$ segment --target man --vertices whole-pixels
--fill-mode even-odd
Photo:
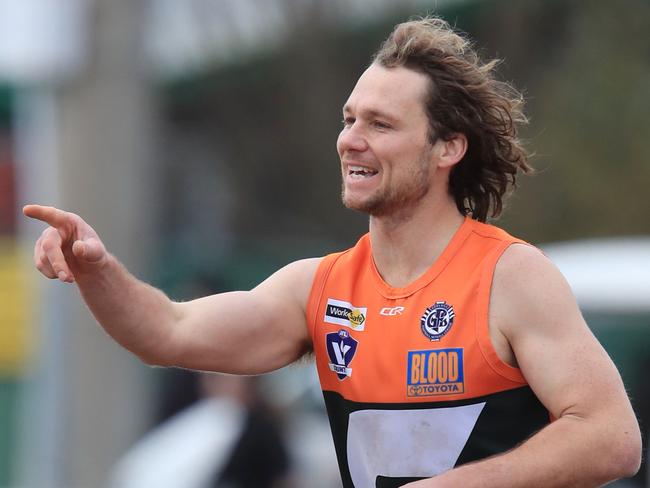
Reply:
[[[524,121],[517,92],[491,75],[496,62],[481,64],[467,42],[440,19],[430,18],[398,25],[359,80],[343,109],[344,125],[337,143],[343,179],[344,205],[370,214],[370,232],[347,252],[291,263],[250,291],[219,294],[184,303],[173,303],[161,292],[135,279],[107,252],[95,231],[78,216],[48,207],[26,206],[25,214],[50,224],[36,244],[35,264],[45,276],[77,284],[92,313],[112,337],[147,363],[240,374],[256,374],[275,370],[314,350],[345,487],[560,487],[597,486],[616,478],[634,475],[640,463],[640,431],[616,368],[586,326],[565,280],[541,252],[483,221],[500,213],[503,196],[518,170],[527,171],[526,154],[516,137],[516,123]]]

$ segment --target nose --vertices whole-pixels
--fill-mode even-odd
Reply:
[[[344,126],[339,135],[337,141],[337,150],[340,156],[350,151],[359,152],[365,151],[368,147],[367,139],[361,128],[357,122]]]

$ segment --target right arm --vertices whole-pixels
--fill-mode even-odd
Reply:
[[[107,252],[93,229],[76,215],[53,208],[30,205],[24,208],[24,214],[50,224],[37,241],[35,249],[35,265],[46,276],[68,282],[76,282],[84,300],[97,320],[116,341],[149,364],[242,374],[256,374],[277,369],[298,359],[311,348],[305,312],[310,289],[320,258],[297,261],[279,270],[251,291],[241,291],[218,294],[182,303],[173,302],[162,292],[132,276],[117,259]]]

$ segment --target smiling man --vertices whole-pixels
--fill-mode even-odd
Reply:
[[[36,243],[35,264],[45,276],[76,283],[92,313],[112,337],[147,363],[240,374],[258,374],[286,366],[313,349],[333,434],[344,487],[592,487],[636,473],[640,460],[640,437],[638,425],[616,368],[584,322],[567,283],[549,260],[532,246],[485,222],[501,212],[503,197],[519,171],[528,171],[526,152],[517,140],[516,125],[525,121],[518,92],[493,78],[494,61],[482,64],[466,40],[440,19],[429,18],[397,25],[360,79],[343,107],[344,124],[337,142],[342,174],[342,200],[347,207],[369,214],[369,231],[352,249],[320,258],[297,261],[281,269],[251,291],[223,293],[179,304],[134,277],[107,251],[95,231],[78,216],[52,207],[26,206],[23,213],[50,224]]]
[[[378,217],[393,216],[404,220],[403,212],[409,212],[416,207],[430,191],[431,158],[434,146],[427,132],[428,123],[424,107],[429,84],[426,75],[403,67],[389,69],[374,63],[361,77],[343,109],[344,126],[338,140],[337,147],[342,164],[343,178],[342,200],[346,206]]]

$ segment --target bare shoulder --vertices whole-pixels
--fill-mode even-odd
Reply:
[[[253,291],[257,293],[272,293],[276,296],[289,300],[300,305],[303,310],[305,309],[313,281],[318,267],[323,258],[317,257],[298,260],[290,263],[277,271],[264,281],[257,286]]]
[[[290,263],[280,270],[281,271],[290,275],[295,279],[300,280],[306,280],[310,281],[314,278],[315,273],[323,258],[321,257],[315,257],[313,258],[308,258],[295,261]]]
[[[578,305],[568,283],[555,264],[538,249],[524,244],[513,244],[503,254],[497,263],[494,274],[490,308],[494,323],[502,333],[510,338],[531,328],[552,327],[557,323],[551,317],[563,318],[562,323],[581,323]]]
[[[527,286],[532,286],[553,284],[557,286],[568,287],[566,281],[559,270],[551,260],[538,249],[530,245],[524,244],[513,244],[506,249],[497,263],[495,271],[495,281],[499,280],[499,285],[508,286],[508,284],[512,284],[518,287],[522,285]]]

